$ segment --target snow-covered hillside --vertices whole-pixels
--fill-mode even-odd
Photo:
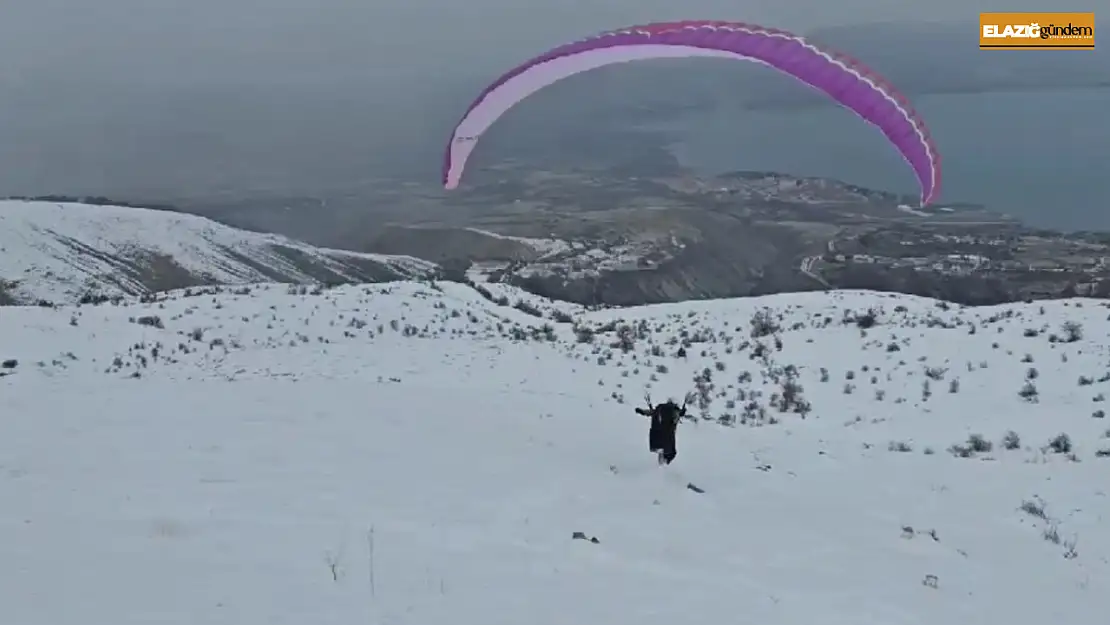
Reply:
[[[195,215],[125,207],[10,200],[0,202],[0,286],[16,301],[74,302],[90,292],[102,295],[135,294],[203,284],[233,284],[270,281],[301,283],[347,281],[362,282],[428,276],[436,265],[412,257],[366,254],[318,248],[286,237],[240,230]]]
[[[277,285],[168,295],[157,301],[50,308],[6,308],[0,314],[0,621],[22,625],[332,623],[451,625],[723,623],[888,625],[1102,623],[1110,584],[1110,421],[1104,418],[1110,326],[1105,305],[1088,299],[966,310],[923,299],[859,292],[790,295],[592,312],[538,304],[507,292],[501,306],[466,285],[403,282],[316,290]],[[647,422],[633,412],[647,391],[657,401],[691,392],[693,420],[681,426],[676,464],[661,469],[646,448]]]

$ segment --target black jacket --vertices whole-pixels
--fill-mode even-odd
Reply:
[[[660,429],[667,432],[672,433],[676,431],[678,423],[686,414],[686,408],[679,406],[673,402],[667,402],[651,407],[650,409],[640,408],[635,408],[636,413],[645,416],[650,416],[652,420],[651,429]]]

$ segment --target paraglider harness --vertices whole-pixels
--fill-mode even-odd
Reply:
[[[650,395],[645,395],[647,408],[635,408],[635,413],[652,418],[649,433],[649,451],[656,452],[659,464],[670,464],[677,455],[676,442],[676,432],[679,421],[686,416],[686,406],[688,399],[680,407],[672,400],[656,405],[651,404]]]

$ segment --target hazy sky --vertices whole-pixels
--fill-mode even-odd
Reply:
[[[74,80],[176,84],[245,80],[290,81],[343,77],[356,79],[450,75],[457,63],[504,65],[566,39],[625,24],[681,18],[736,19],[797,30],[856,22],[916,19],[973,21],[978,10],[1043,10],[1050,3],[1043,0],[835,0],[473,0],[0,0],[0,84],[27,88],[36,83]],[[1090,9],[1110,9],[1110,0],[1087,0]]]
[[[1044,10],[1049,0],[599,0],[0,0],[0,194],[62,192],[203,193],[207,190],[288,189],[342,186],[392,168],[409,172],[409,161],[427,166],[426,176],[433,180],[442,142],[457,115],[484,83],[502,71],[561,42],[618,26],[678,19],[733,19],[804,32],[816,27],[892,21],[921,20],[966,23],[971,47],[980,10]],[[1086,0],[1086,9],[1110,15],[1110,0]],[[899,55],[880,45],[879,54]]]

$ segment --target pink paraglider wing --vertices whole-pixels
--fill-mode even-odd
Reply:
[[[612,31],[558,47],[511,70],[485,89],[469,108],[455,129],[446,150],[443,167],[443,185],[450,190],[456,188],[477,140],[501,115],[529,95],[565,77],[615,63],[662,58],[713,57],[752,61],[767,65],[821,91],[881,131],[911,167],[920,185],[921,205],[931,203],[939,191],[940,173],[939,155],[923,122],[903,97],[884,80],[855,60],[820,49],[801,37],[782,31],[741,23],[717,21],[691,21],[651,24]]]

